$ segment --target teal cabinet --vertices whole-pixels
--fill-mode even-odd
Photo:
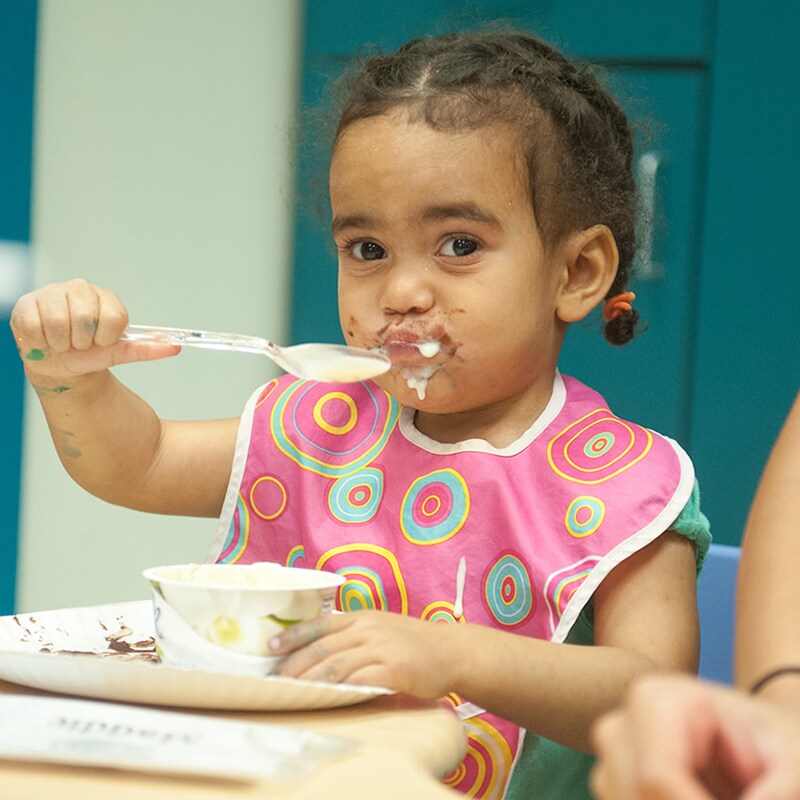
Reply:
[[[786,0],[755,5],[719,0],[712,87],[701,272],[699,276],[694,370],[691,385],[691,422],[690,439],[703,491],[703,504],[712,520],[717,541],[737,544],[751,499],[772,444],[800,386],[800,270],[797,263],[796,238],[800,223],[800,160],[798,156],[800,117],[795,77],[800,71],[800,48],[796,45],[800,24],[800,4]]]
[[[0,245],[5,242],[17,245],[29,241],[30,218],[33,99],[37,0],[0,0],[0,143]],[[15,265],[3,259],[0,265],[0,360],[0,418],[4,422],[0,463],[0,509],[2,516],[0,527],[0,615],[13,611],[17,559],[23,402],[23,373],[15,345],[8,328],[14,288],[19,284],[11,275]],[[5,258],[4,250],[0,246],[0,260]]]
[[[604,394],[614,412],[675,438],[688,448],[691,412],[689,388],[692,376],[700,249],[702,186],[696,177],[703,174],[707,77],[705,69],[688,66],[678,69],[613,69],[610,76],[634,123],[649,130],[648,137],[637,148],[636,163],[640,186],[651,186],[652,192],[640,191],[647,202],[642,216],[648,220],[640,235],[642,241],[631,286],[637,296],[635,303],[643,321],[643,331],[624,347],[610,346],[602,336],[603,323],[599,308],[585,321],[570,327],[560,363],[561,371],[578,377]]]

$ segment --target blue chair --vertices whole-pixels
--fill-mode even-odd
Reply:
[[[739,547],[716,544],[711,544],[698,584],[698,606],[700,626],[700,652],[699,675],[704,678],[731,685],[733,681],[733,657],[735,618],[735,600],[738,569],[741,551]]]

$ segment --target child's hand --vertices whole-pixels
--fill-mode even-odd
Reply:
[[[380,686],[427,699],[440,698],[452,689],[452,657],[448,658],[447,634],[452,626],[381,611],[359,611],[340,614],[328,614],[289,627],[269,643],[273,653],[288,656],[279,666],[278,675],[321,681]]]
[[[114,292],[92,285],[81,278],[52,284],[20,297],[12,311],[11,328],[29,378],[67,380],[107,369],[116,364],[156,359],[176,354],[181,349],[175,346],[119,342],[119,338],[128,322],[127,310]]]

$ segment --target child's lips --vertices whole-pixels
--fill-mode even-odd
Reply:
[[[394,333],[383,341],[381,348],[389,354],[393,361],[417,361],[421,359],[426,362],[443,350],[440,340],[435,337],[423,337],[415,335]]]

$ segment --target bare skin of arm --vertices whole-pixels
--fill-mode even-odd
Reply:
[[[598,717],[619,703],[634,678],[653,671],[673,670],[691,672],[697,668],[698,634],[695,599],[695,552],[693,544],[677,534],[668,533],[629,558],[607,577],[595,594],[595,646],[564,645],[519,636],[478,625],[438,624],[384,612],[369,611],[327,616],[289,628],[271,645],[276,653],[292,654],[281,665],[280,674],[298,677],[384,685],[421,697],[437,698],[453,690],[478,705],[542,735],[576,749],[590,751],[589,728]]]
[[[234,451],[238,419],[201,422],[163,421],[144,400],[124,386],[109,370],[118,364],[169,357],[180,352],[175,346],[120,342],[119,337],[127,323],[127,312],[115,294],[78,279],[48,286],[21,298],[12,312],[11,326],[28,378],[39,399],[58,454],[67,471],[80,486],[108,502],[154,513],[217,517],[222,505]]]
[[[797,566],[800,561],[800,396],[798,395],[774,446],[764,471],[750,512],[743,539],[737,604],[736,684],[746,689],[772,670],[789,665],[800,667],[800,626],[794,624],[800,603],[800,583],[797,578]],[[785,675],[769,682],[759,694],[765,698],[800,706],[800,673]]]

